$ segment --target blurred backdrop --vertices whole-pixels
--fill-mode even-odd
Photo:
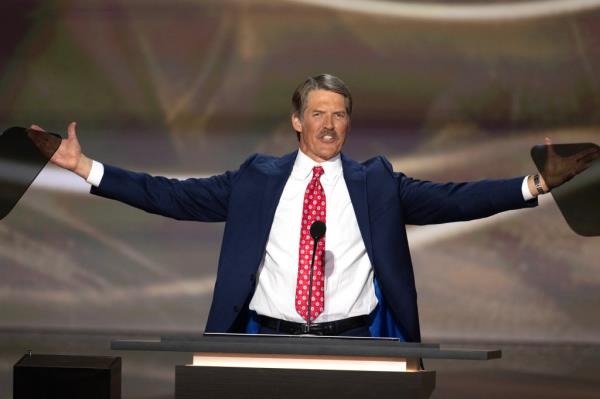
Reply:
[[[78,121],[78,136],[87,155],[102,162],[171,177],[205,176],[237,168],[251,153],[286,154],[298,146],[289,122],[291,92],[305,77],[326,72],[339,76],[351,87],[356,105],[345,153],[358,160],[385,154],[397,170],[417,178],[441,181],[507,177],[535,173],[528,150],[550,136],[555,143],[600,142],[600,1],[518,1],[408,3],[399,1],[169,0],[11,0],[0,3],[0,127],[39,125],[65,136],[68,122]],[[87,194],[88,186],[80,179],[48,166],[9,216],[0,222],[0,331],[130,332],[202,332],[210,303],[223,225],[172,221]],[[600,343],[600,239],[579,237],[569,229],[550,196],[545,196],[536,209],[506,213],[479,222],[408,228],[417,283],[423,336],[426,341],[573,343],[592,345]]]

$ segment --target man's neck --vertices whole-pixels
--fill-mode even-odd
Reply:
[[[338,153],[330,158],[326,159],[322,159],[318,157],[312,156],[301,150],[303,149],[299,148],[298,149],[298,153],[301,154],[318,164],[321,164],[329,162],[336,162],[339,158],[340,160],[341,153]]]

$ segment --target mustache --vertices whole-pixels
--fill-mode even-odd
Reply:
[[[318,137],[320,139],[327,135],[328,135],[335,139],[338,139],[338,134],[334,131],[336,130],[324,129],[319,132]]]

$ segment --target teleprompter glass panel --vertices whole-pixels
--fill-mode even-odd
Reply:
[[[553,187],[551,193],[567,223],[573,231],[582,236],[600,236],[600,147],[592,143],[578,143],[574,144],[562,144],[540,145],[534,146],[531,151],[532,158],[537,168],[549,186]],[[555,186],[564,182],[561,186]]]
[[[0,138],[0,220],[7,216],[58,148],[62,139],[56,134],[19,127],[11,127],[3,132]]]

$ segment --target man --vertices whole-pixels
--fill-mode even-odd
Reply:
[[[537,195],[550,191],[539,175],[503,180],[440,184],[412,179],[394,171],[386,158],[377,157],[360,164],[344,156],[341,151],[350,128],[352,100],[349,90],[341,80],[331,75],[320,75],[306,80],[293,94],[291,122],[299,141],[299,150],[279,158],[254,154],[235,171],[203,179],[175,180],[127,171],[93,161],[83,154],[77,140],[74,123],[69,124],[68,135],[50,161],[78,174],[92,184],[92,193],[121,201],[150,212],[182,220],[226,221],[213,299],[206,327],[208,332],[310,333],[332,335],[390,336],[416,342],[420,341],[415,285],[405,228],[406,224],[442,223],[480,218],[507,210],[535,206]],[[312,275],[310,271],[313,243],[309,230],[314,221],[326,222],[327,232],[318,242]]]

